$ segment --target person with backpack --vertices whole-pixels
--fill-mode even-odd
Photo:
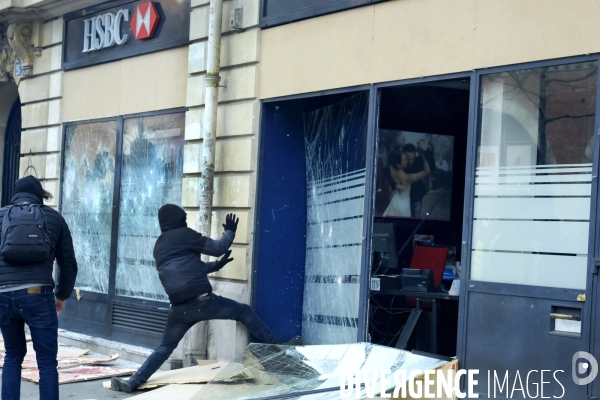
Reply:
[[[39,180],[31,175],[16,181],[11,204],[0,209],[0,326],[6,351],[2,371],[2,400],[20,399],[21,365],[27,351],[24,324],[28,325],[30,331],[40,376],[39,389],[40,400],[55,400],[59,398],[57,362],[58,342],[58,315],[62,311],[73,290],[78,269],[70,231],[63,217],[55,210],[42,204],[44,200],[50,200],[52,195],[44,190]],[[57,263],[57,283],[53,278],[53,268],[55,259]]]
[[[248,305],[214,294],[206,274],[218,271],[231,261],[229,248],[233,242],[239,219],[233,214],[227,215],[222,237],[218,240],[213,240],[187,227],[185,211],[176,205],[168,204],[161,207],[158,212],[159,224],[162,232],[156,242],[153,253],[160,280],[169,298],[171,305],[167,322],[160,345],[149,357],[135,374],[128,379],[111,377],[111,389],[131,393],[148,380],[153,373],[157,371],[172,353],[187,331],[198,322],[216,319],[228,319],[242,322],[254,337],[263,343],[277,343],[276,337]],[[201,254],[217,257],[223,256],[220,260],[205,263],[200,259]]]

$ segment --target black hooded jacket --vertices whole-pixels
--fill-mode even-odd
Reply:
[[[153,253],[161,282],[172,304],[179,304],[190,300],[202,294],[212,292],[212,287],[206,275],[218,270],[217,262],[204,263],[200,258],[200,254],[218,257],[222,256],[230,247],[235,236],[234,232],[226,230],[221,239],[216,241],[202,235],[196,231],[187,227],[185,211],[176,205],[165,205],[159,210],[158,217],[162,233],[156,242]]]
[[[55,289],[55,297],[61,300],[66,300],[71,296],[75,283],[78,269],[70,231],[63,217],[55,209],[42,205],[42,209],[45,215],[51,244],[55,247],[54,253],[45,261],[41,263],[25,265],[11,265],[0,258],[0,286],[22,284],[37,283],[55,286],[53,278],[53,268],[55,258],[58,266],[57,273],[57,281]],[[11,203],[16,204],[27,203],[34,204],[43,204],[41,199],[38,195],[26,192],[18,192],[13,197]],[[0,232],[2,232],[2,223],[8,208],[3,206],[0,210]]]

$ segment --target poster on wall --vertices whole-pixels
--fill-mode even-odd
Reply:
[[[376,193],[376,217],[419,219],[450,221],[451,215],[454,150],[454,136],[424,133],[379,129]]]

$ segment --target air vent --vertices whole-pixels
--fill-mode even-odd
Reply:
[[[149,332],[162,333],[166,325],[168,316],[168,312],[164,312],[160,311],[143,309],[120,305],[113,305],[112,322],[113,326],[124,327]]]

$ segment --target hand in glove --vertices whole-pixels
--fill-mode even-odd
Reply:
[[[225,266],[227,264],[232,261],[233,261],[233,258],[229,258],[231,254],[231,250],[228,250],[223,256],[220,260],[217,261],[217,270],[219,270]]]
[[[221,225],[223,226],[225,231],[231,231],[234,233],[236,232],[238,223],[239,222],[239,218],[237,218],[235,214],[230,213],[226,216],[226,220],[225,224]]]

